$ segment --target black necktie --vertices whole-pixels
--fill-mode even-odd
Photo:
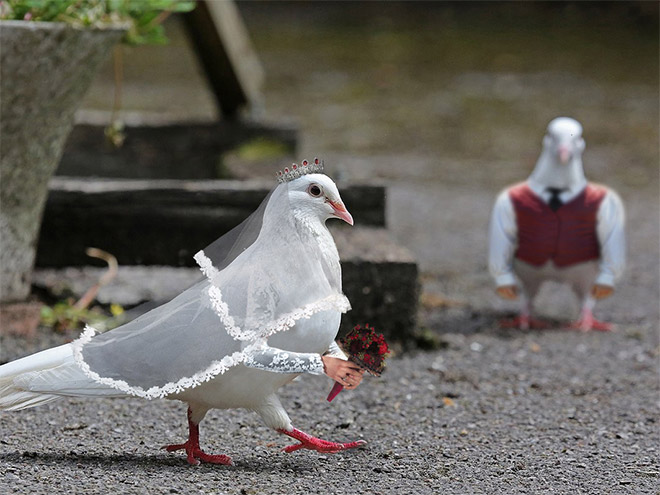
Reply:
[[[546,191],[550,192],[551,196],[548,205],[552,210],[553,212],[558,210],[563,203],[559,196],[565,189],[561,188],[547,187]]]

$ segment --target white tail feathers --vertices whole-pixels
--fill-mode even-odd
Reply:
[[[16,388],[10,383],[0,380],[0,410],[11,411],[24,409],[44,404],[60,398],[62,396],[29,392],[23,391]]]
[[[116,390],[99,384],[88,378],[74,362],[72,348],[69,343],[58,347],[52,348],[0,366],[0,410],[18,410],[32,407],[50,402],[64,396],[91,397],[117,397],[126,395]]]

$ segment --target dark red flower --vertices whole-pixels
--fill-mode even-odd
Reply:
[[[353,361],[366,367],[375,374],[380,374],[384,368],[386,355],[390,352],[383,335],[376,333],[375,329],[367,324],[363,327],[357,324],[340,342],[343,349]]]

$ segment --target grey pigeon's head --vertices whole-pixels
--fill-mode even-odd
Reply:
[[[556,163],[563,165],[569,164],[573,158],[580,157],[585,145],[582,135],[582,127],[580,123],[572,118],[564,117],[558,117],[551,121],[548,126],[543,142],[544,149]]]
[[[327,175],[316,173],[312,173],[300,177],[287,183],[289,200],[290,205],[297,216],[316,219],[323,222],[330,218],[339,218],[353,226],[353,219],[343,203],[336,185]]]

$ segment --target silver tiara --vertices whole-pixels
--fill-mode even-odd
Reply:
[[[290,169],[285,167],[283,171],[279,171],[276,175],[278,183],[285,183],[296,179],[306,174],[319,173],[323,173],[323,162],[316,158],[311,163],[307,160],[303,160],[300,165],[293,163]]]

